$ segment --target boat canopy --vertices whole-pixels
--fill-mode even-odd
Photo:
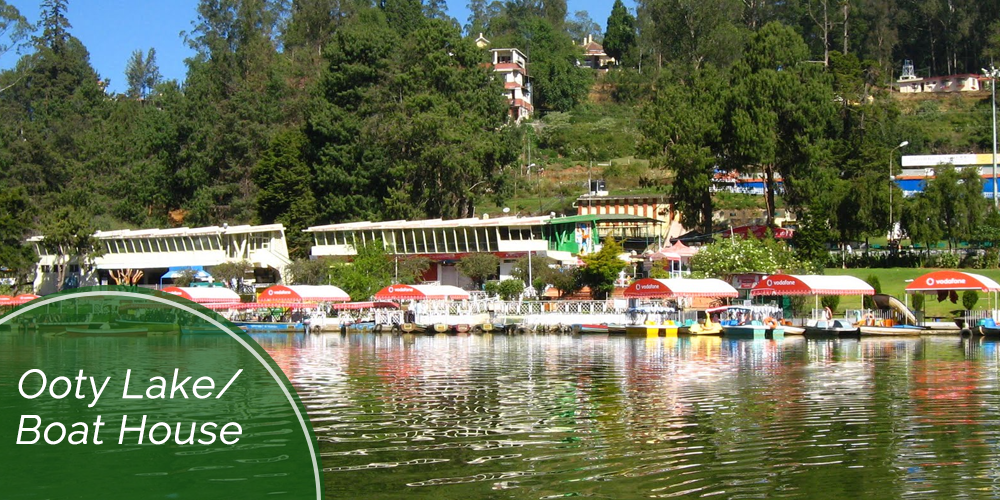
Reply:
[[[624,292],[625,298],[665,298],[692,297],[738,297],[738,291],[729,284],[719,279],[663,279],[645,278],[633,282]]]
[[[312,302],[316,303],[323,302],[345,302],[350,301],[349,295],[338,287],[330,285],[274,285],[263,290],[257,301],[264,302]]]
[[[21,294],[16,296],[0,295],[0,306],[4,306],[21,305],[41,297],[39,295],[31,294]]]
[[[335,310],[360,309],[374,309],[378,308],[385,309],[399,309],[399,304],[392,302],[379,302],[365,301],[363,302],[350,302],[335,304],[331,307]]]
[[[1000,285],[995,280],[978,274],[947,270],[930,272],[915,279],[905,289],[906,293],[934,292],[956,290],[977,290],[985,292],[995,292],[1000,291]]]
[[[448,285],[415,285],[395,284],[384,288],[375,294],[374,299],[381,301],[418,300],[465,300],[470,298],[470,294],[466,291],[454,286]]]
[[[761,279],[750,291],[751,296],[769,295],[773,296],[806,295],[874,295],[875,291],[873,287],[864,281],[856,277],[850,276],[822,275],[796,275],[776,274]]]
[[[273,302],[229,303],[204,303],[203,306],[209,309],[218,311],[223,310],[247,310],[284,308],[295,309],[314,309],[320,307],[316,304],[312,303],[305,303],[293,301],[277,301]]]
[[[164,287],[161,291],[187,299],[200,304],[217,303],[239,303],[241,300],[239,295],[233,290],[223,287]]]

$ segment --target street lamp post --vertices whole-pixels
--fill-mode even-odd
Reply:
[[[887,242],[892,240],[894,229],[894,225],[892,201],[893,174],[892,176],[893,159],[895,151],[908,145],[908,141],[903,141],[896,147],[891,150],[889,156],[889,226]]]
[[[992,121],[993,143],[992,169],[993,183],[992,195],[993,194],[994,207],[997,208],[998,204],[997,181],[997,131],[996,108],[996,94],[995,90],[997,77],[1000,76],[1000,69],[996,68],[991,64],[989,70],[985,69],[981,70],[990,78],[990,82],[992,97]]]

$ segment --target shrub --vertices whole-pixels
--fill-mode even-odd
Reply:
[[[517,279],[508,279],[499,282],[497,290],[502,300],[508,301],[518,299],[524,291],[525,287],[522,281]]]
[[[840,300],[840,296],[834,295],[827,296],[823,296],[821,299],[821,303],[823,307],[827,307],[834,311],[836,310],[839,305]]]
[[[919,311],[923,309],[925,300],[925,295],[920,293],[916,293],[918,294],[913,294],[911,303],[914,311]]]
[[[962,296],[962,301],[963,307],[967,310],[972,310],[975,306],[979,299],[979,293],[975,290],[966,290]]]
[[[874,290],[876,294],[882,294],[880,281],[876,275],[869,275],[865,280]],[[874,308],[874,302],[870,296],[864,296],[863,303],[865,308],[872,309]]]

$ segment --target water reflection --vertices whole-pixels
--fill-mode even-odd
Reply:
[[[710,496],[729,498],[760,497],[888,498],[915,495],[930,497],[995,497],[1000,463],[997,378],[1000,348],[995,341],[954,337],[841,340],[731,340],[714,337],[642,338],[543,336],[397,336],[378,334],[256,337],[294,380],[317,426],[330,497],[550,498],[574,495],[616,498]]]

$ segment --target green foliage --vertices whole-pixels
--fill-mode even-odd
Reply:
[[[477,288],[482,288],[484,282],[491,277],[497,276],[500,263],[499,257],[490,253],[472,253],[460,259],[456,265],[457,269],[476,284]]]
[[[398,283],[411,283],[415,284],[423,281],[423,275],[431,267],[431,260],[425,257],[406,257],[404,258],[397,258],[395,263],[397,276],[394,281]]]
[[[756,272],[771,274],[782,272],[792,272],[797,269],[801,269],[807,265],[798,260],[792,250],[784,243],[769,239],[742,238],[738,236],[703,246],[699,252],[692,257],[691,262],[692,271],[699,276],[724,279],[734,274]]]
[[[631,62],[636,56],[635,52],[637,35],[635,17],[630,13],[621,0],[615,0],[609,17],[607,21],[607,30],[604,35],[603,45],[606,53],[617,61],[621,65]]]
[[[295,258],[307,257],[312,243],[311,235],[302,231],[314,223],[315,199],[309,182],[310,171],[302,156],[306,143],[306,138],[301,132],[295,130],[282,133],[274,138],[253,171],[253,178],[259,190],[256,202],[256,213],[264,224],[279,223],[284,224],[290,257]]]
[[[311,146],[310,163],[318,220],[347,220],[369,218],[465,217],[472,213],[473,204],[485,197],[503,191],[506,177],[499,173],[515,161],[520,131],[515,127],[505,127],[508,109],[501,84],[482,63],[484,55],[469,39],[462,39],[456,27],[442,21],[428,20],[409,27],[404,38],[379,12],[365,11],[363,15],[337,32],[325,55],[329,64],[307,118],[306,135]]]
[[[544,281],[560,292],[559,293],[560,297],[579,291],[583,286],[582,280],[579,268],[554,268],[547,271],[544,277]]]
[[[356,255],[349,261],[335,261],[331,258],[330,269],[330,277],[331,283],[341,288],[354,300],[361,301],[370,299],[376,292],[393,283],[394,273],[394,261],[387,256],[382,240],[372,240],[355,247]]]
[[[195,281],[196,276],[197,272],[194,270],[189,268],[181,271],[173,280],[172,285],[178,287],[187,287]]]
[[[307,259],[294,259],[290,264],[285,267],[284,280],[286,283],[296,285],[327,285],[331,284],[330,277],[330,269],[331,263],[329,258]]]
[[[965,290],[962,295],[962,303],[963,307],[967,310],[972,310],[978,302],[979,298],[979,293],[975,290]]]
[[[874,290],[876,294],[882,294],[882,287],[879,278],[873,274],[868,276],[865,280]],[[863,304],[865,308],[871,309],[875,307],[874,302],[870,296],[863,296]]]
[[[14,278],[14,287],[16,288],[26,281],[38,259],[32,246],[25,244],[25,240],[31,230],[31,221],[34,214],[34,207],[25,189],[22,187],[10,189],[0,188],[0,269],[5,275]]]
[[[614,284],[620,273],[626,266],[626,262],[618,258],[624,251],[621,245],[612,237],[606,237],[602,242],[602,248],[598,252],[583,256],[584,266],[579,269],[579,283],[590,288],[592,297],[596,299],[605,299],[614,291]]]
[[[217,282],[221,282],[227,287],[232,287],[233,283],[240,284],[248,273],[252,272],[254,268],[252,263],[246,260],[232,261],[222,263],[212,267],[210,273]]]
[[[159,83],[161,77],[159,71],[155,58],[155,48],[150,48],[144,58],[141,50],[135,50],[126,65],[126,80],[128,83],[128,89],[126,93],[130,98],[146,98],[154,89]]]
[[[544,292],[544,288],[551,273],[551,266],[557,264],[556,260],[550,257],[544,256],[533,256],[530,260],[531,273],[530,280],[528,271],[529,263],[528,257],[519,258],[512,266],[511,275],[524,283],[532,282],[532,286],[539,295]]]
[[[704,233],[711,233],[713,206],[711,191],[714,171],[725,146],[722,140],[722,121],[724,116],[727,96],[726,91],[718,82],[722,75],[709,65],[705,69],[695,71],[687,78],[676,81],[664,76],[660,83],[662,89],[651,103],[644,108],[642,124],[643,136],[642,150],[650,159],[652,168],[673,170],[674,177],[670,198],[682,215],[682,221],[689,227],[700,227]]]
[[[497,287],[497,292],[502,300],[508,301],[510,300],[514,300],[521,296],[525,289],[524,283],[518,279],[509,279],[500,281]]]
[[[57,277],[58,289],[62,290],[68,266],[72,263],[76,263],[84,270],[93,259],[103,253],[103,248],[97,238],[93,236],[95,230],[88,216],[80,210],[67,206],[55,210],[48,214],[43,225],[44,238],[41,243],[42,247],[57,257],[54,265],[57,270]]]
[[[495,280],[491,280],[484,283],[483,290],[488,297],[498,297],[500,293],[499,288],[500,282]]]
[[[820,299],[821,305],[835,311],[839,305],[840,301],[840,296],[832,295],[824,296]]]

